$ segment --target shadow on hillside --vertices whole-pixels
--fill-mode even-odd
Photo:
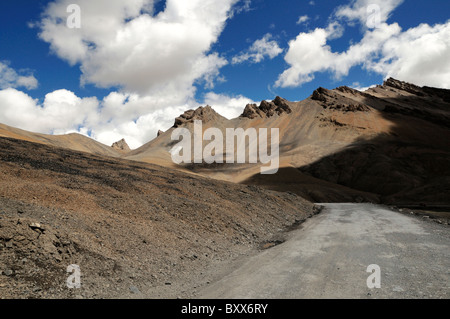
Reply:
[[[391,131],[368,139],[359,138],[342,151],[322,158],[306,166],[281,168],[276,175],[254,175],[242,183],[247,184],[254,184],[278,191],[290,191],[316,202],[357,202],[364,201],[400,205],[420,205],[425,206],[450,205],[450,91],[430,88],[423,88],[422,92],[416,92],[414,96],[402,97],[398,99],[376,99],[367,95],[363,103],[380,110],[383,118],[393,123]]]

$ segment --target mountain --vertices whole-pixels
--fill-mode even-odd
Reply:
[[[450,197],[450,90],[419,86],[389,78],[382,85],[378,85],[363,92],[344,86],[330,90],[320,87],[303,101],[293,102],[277,97],[271,101],[262,101],[260,105],[248,104],[240,117],[230,120],[220,115],[210,105],[187,111],[174,120],[174,126],[166,131],[159,131],[157,138],[135,150],[128,150],[126,141],[119,141],[112,148],[77,134],[55,136],[32,133],[0,124],[0,135],[105,156],[117,157],[164,166],[193,174],[230,182],[261,186],[272,190],[293,192],[311,201],[318,202],[346,202],[365,201],[407,205],[448,205]],[[202,133],[211,128],[218,128],[225,138],[228,128],[257,129],[279,128],[279,171],[273,175],[261,175],[261,168],[268,165],[255,164],[197,163],[175,164],[170,153],[180,141],[171,139],[176,129],[184,128],[191,132],[191,144],[194,145],[194,134],[195,121],[202,121]],[[225,143],[222,154],[215,154],[220,158],[227,158]],[[245,145],[248,159],[251,153],[248,140]],[[204,141],[202,147],[206,147],[209,143]]]
[[[127,153],[131,150],[126,141],[124,140],[126,139],[121,139],[121,140],[114,143],[113,143],[111,147],[117,151],[121,152],[122,153]]]
[[[114,149],[83,135],[74,133],[73,134],[59,135],[50,135],[30,132],[6,125],[0,123],[0,137],[6,137],[38,143],[52,146],[65,148],[77,151],[87,152],[96,155],[117,157],[123,154]]]
[[[174,127],[159,136],[151,142],[128,154],[126,158],[173,167],[222,180],[239,183],[260,185],[270,189],[294,192],[312,201],[363,201],[412,204],[448,204],[450,197],[450,90],[418,86],[390,78],[382,84],[362,92],[344,86],[331,90],[319,88],[308,98],[299,102],[291,102],[277,97],[272,101],[262,101],[260,105],[247,105],[242,115],[235,119],[229,120],[219,115],[209,106],[186,112],[175,120]],[[260,164],[195,164],[177,165],[173,163],[169,152],[178,141],[172,141],[171,134],[177,128],[186,128],[193,132],[194,120],[203,120],[203,132],[210,127],[219,128],[225,136],[227,128],[280,128],[280,169],[276,175],[260,175]]]

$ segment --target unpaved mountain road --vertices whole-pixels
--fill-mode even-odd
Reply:
[[[323,298],[450,298],[450,228],[430,221],[425,221],[389,210],[385,207],[371,204],[322,204],[326,207],[321,214],[305,222],[300,229],[294,231],[286,242],[243,261],[232,271],[216,282],[199,292],[198,298],[280,298],[284,299]],[[377,264],[381,270],[381,288],[368,289],[367,280],[371,274],[367,272],[367,266]]]

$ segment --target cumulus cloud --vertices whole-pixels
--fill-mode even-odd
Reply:
[[[231,96],[224,94],[217,94],[213,92],[210,92],[205,95],[203,104],[212,106],[214,110],[223,116],[229,119],[235,118],[241,115],[246,105],[249,104],[256,103],[248,98],[241,95],[235,96]]]
[[[79,98],[74,93],[67,90],[58,90],[46,95],[42,104],[25,93],[12,88],[8,88],[0,91],[0,105],[2,105],[2,111],[0,114],[0,122],[16,127],[32,131],[50,133],[56,133],[69,130],[77,130],[79,125],[86,125],[88,118],[92,120],[98,106],[98,102],[96,98]]]
[[[193,82],[200,80],[207,80],[209,86],[220,68],[226,64],[226,60],[215,53],[209,53],[212,44],[216,42],[225,25],[232,7],[236,0],[217,1],[213,0],[167,0],[165,10],[154,16],[152,14],[153,0],[137,0],[133,1],[121,0],[80,0],[76,3],[81,7],[81,29],[67,29],[66,22],[68,15],[66,8],[74,0],[57,0],[49,5],[44,14],[40,26],[40,38],[51,44],[51,49],[56,55],[72,64],[80,64],[82,73],[81,83],[91,83],[101,87],[120,87],[126,91],[146,95],[163,90],[170,92],[182,92],[186,95],[191,94]]]
[[[257,40],[251,45],[249,49],[243,52],[236,56],[232,60],[232,64],[237,64],[249,61],[252,63],[259,63],[265,59],[266,57],[270,59],[274,58],[283,52],[283,49],[280,48],[276,40],[272,40],[273,36],[269,33],[262,38]]]
[[[369,18],[374,14],[378,15],[378,19],[379,23],[383,23],[387,21],[391,14],[404,0],[352,0],[349,5],[345,5],[338,7],[335,13],[335,16],[340,19],[345,19],[349,21],[359,20],[362,25],[366,25]]]
[[[34,75],[27,72],[19,72],[23,74],[18,74],[15,70],[10,67],[8,62],[0,62],[0,89],[11,88],[16,88],[23,87],[27,89],[34,89],[38,87],[38,82]]]
[[[432,26],[426,24],[422,24],[414,28],[409,29],[395,37],[390,38],[383,46],[381,52],[382,58],[376,61],[372,62],[369,66],[372,70],[388,77],[392,77],[411,82],[419,85],[423,85],[439,87],[450,89],[450,20],[443,24],[439,24]]]
[[[403,2],[399,0],[379,1],[369,0],[355,0],[350,5],[339,7],[333,15],[338,18],[344,18],[350,21],[356,20],[365,25],[367,18],[371,13],[366,9],[371,5],[379,5],[380,9],[377,26],[371,29],[365,28],[363,38],[358,42],[349,46],[347,50],[342,52],[334,52],[329,44],[330,40],[341,37],[345,29],[339,20],[331,21],[327,28],[318,28],[307,33],[301,33],[294,39],[289,42],[289,48],[284,58],[289,66],[278,78],[275,87],[297,87],[314,79],[317,72],[329,72],[337,79],[347,75],[352,67],[359,65],[367,70],[374,71],[386,77],[392,76],[405,81],[409,81],[421,85],[426,85],[450,88],[450,58],[450,32],[450,19],[447,23],[433,26],[423,24],[405,31],[396,23],[389,24],[386,22],[393,10]]]

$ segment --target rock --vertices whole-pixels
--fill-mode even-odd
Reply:
[[[314,100],[322,102],[327,102],[327,98],[326,98],[325,94],[327,90],[321,87],[318,88],[318,89],[314,91],[311,97],[312,100]]]
[[[203,122],[208,122],[217,119],[219,116],[219,114],[213,110],[214,109],[210,106],[208,105],[204,107],[200,107],[195,110],[189,110],[175,119],[175,122],[174,127],[176,128],[188,123],[193,123],[195,120],[199,120]]]
[[[42,232],[46,231],[44,230],[46,229],[42,227],[40,223],[32,223],[28,226],[32,229],[35,230],[40,230]]]
[[[7,269],[3,271],[3,273],[5,276],[9,276],[8,277],[13,275],[14,273],[14,271],[8,268]]]
[[[414,94],[418,96],[425,96],[423,89],[417,86],[416,85],[401,81],[391,78],[389,78],[384,82],[383,87],[389,87],[401,90]]]
[[[258,108],[256,104],[249,104],[245,107],[244,111],[240,117],[252,119],[254,119],[258,117],[261,117],[261,119],[264,115],[264,113]]]
[[[131,151],[131,150],[125,140],[126,139],[123,139],[117,142],[113,143],[111,147],[116,150],[126,152]]]
[[[163,132],[165,131],[160,130],[158,130],[157,137],[158,137],[166,132]]]
[[[281,115],[284,113],[288,114],[292,113],[292,110],[288,104],[288,101],[278,96],[271,102],[269,102],[264,100],[261,102],[259,107],[255,104],[249,104],[245,107],[244,111],[240,117],[252,119],[260,117],[261,118],[267,118],[271,117],[275,115]]]

